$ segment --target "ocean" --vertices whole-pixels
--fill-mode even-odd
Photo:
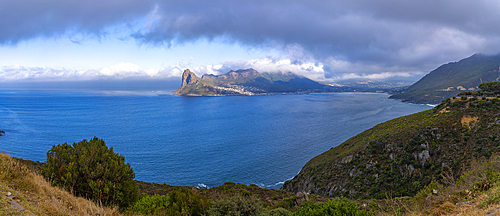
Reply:
[[[102,139],[118,153],[124,156],[127,162],[133,167],[137,180],[183,186],[202,186],[213,187],[228,182],[254,184],[268,188],[280,188],[284,182],[297,174],[307,161],[361,132],[387,120],[433,108],[426,105],[409,104],[389,99],[387,94],[364,93],[332,93],[295,95],[212,97],[185,97],[172,95],[167,92],[101,91],[18,91],[0,90],[0,130],[5,131],[5,136],[0,137],[0,150],[12,156],[30,160],[45,161],[46,155],[53,145],[91,139],[95,136]]]

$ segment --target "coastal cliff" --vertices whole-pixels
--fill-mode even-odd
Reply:
[[[455,99],[447,99],[434,109],[394,119],[376,126],[356,136],[312,159],[303,168],[298,175],[283,185],[282,189],[291,192],[307,191],[316,194],[329,197],[375,198],[384,199],[388,193],[392,196],[413,196],[432,181],[440,181],[445,174],[457,178],[473,160],[483,157],[488,158],[499,151],[500,127],[500,99],[492,97],[484,97],[480,98],[463,96]]]

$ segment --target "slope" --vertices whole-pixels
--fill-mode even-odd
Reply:
[[[478,98],[464,96],[458,99],[447,99],[434,109],[394,119],[376,126],[358,135],[314,158],[305,165],[298,175],[291,180],[286,182],[282,188],[287,191],[306,191],[325,196],[345,196],[355,198],[385,198],[387,193],[393,196],[408,196],[413,195],[433,180],[440,180],[443,172],[449,172],[456,176],[460,175],[463,167],[467,167],[472,159],[484,156],[488,157],[499,150],[500,128],[500,100],[496,98]]]
[[[117,209],[113,209],[101,207],[94,203],[86,199],[79,197],[75,197],[68,192],[56,187],[51,186],[44,178],[36,173],[25,165],[5,154],[0,153],[0,189],[3,194],[11,194],[10,198],[4,195],[0,196],[0,214],[3,215],[90,215],[121,215]],[[12,200],[22,206],[25,210],[19,213],[11,207]]]
[[[500,77],[500,55],[491,56],[480,54],[474,54],[474,55],[456,62],[445,64],[432,71],[410,87],[403,93],[394,95],[389,98],[396,99],[406,102],[424,104],[438,104],[445,99],[458,94],[459,92],[467,90],[476,90],[478,85],[481,83],[489,81],[497,81]]]

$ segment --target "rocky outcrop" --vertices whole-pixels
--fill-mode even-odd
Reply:
[[[297,193],[296,194],[296,205],[299,206],[308,201],[309,201],[309,197],[307,193],[305,192],[299,192]]]
[[[181,95],[183,89],[185,89],[189,84],[198,82],[200,79],[192,72],[188,69],[186,69],[183,73],[182,78],[182,82],[181,87],[173,94]]]

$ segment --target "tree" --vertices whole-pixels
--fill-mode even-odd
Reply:
[[[42,174],[48,181],[65,189],[78,196],[87,197],[92,199],[105,205],[117,205],[121,208],[126,208],[138,199],[139,192],[134,181],[135,175],[130,165],[126,163],[124,157],[114,152],[112,147],[108,148],[103,140],[95,137],[89,141],[85,139],[71,146],[66,143],[54,145],[47,155],[46,165],[42,168]]]
[[[499,93],[500,95],[500,82],[496,82],[492,81],[493,82],[487,82],[479,84],[479,88],[484,92],[490,92],[498,95]]]

